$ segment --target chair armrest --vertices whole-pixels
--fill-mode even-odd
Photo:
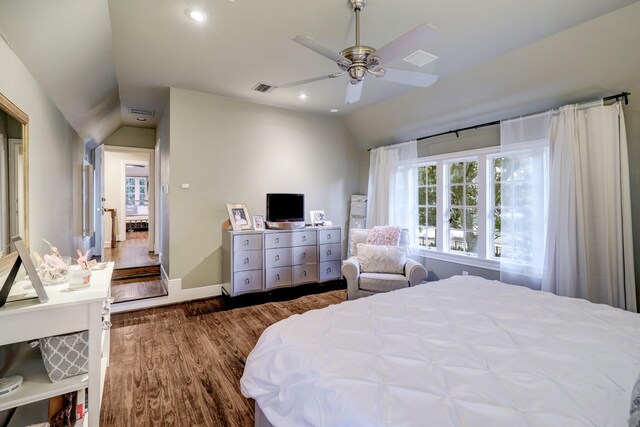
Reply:
[[[348,282],[357,280],[357,279],[360,274],[360,268],[359,263],[357,257],[353,256],[343,262],[341,269],[342,274]]]
[[[423,265],[416,261],[412,259],[408,259],[405,265],[405,275],[409,280],[409,286],[415,286],[420,284],[426,280],[428,273],[426,269]]]

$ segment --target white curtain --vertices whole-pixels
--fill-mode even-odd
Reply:
[[[417,142],[413,140],[406,143],[371,150],[368,187],[367,218],[367,229],[377,225],[393,225],[407,228],[413,233],[416,228],[416,202],[417,168],[416,164],[417,156]]]
[[[496,245],[500,245],[500,278],[502,282],[525,286],[541,290],[545,249],[545,237],[548,207],[548,166],[549,134],[551,119],[551,112],[501,122],[501,153],[490,169],[495,187],[493,197],[501,199],[495,203],[500,208],[499,217],[501,222],[499,235],[496,239]]]
[[[553,120],[551,134],[551,177],[549,223],[543,289],[561,295],[584,298],[597,303],[604,303],[631,311],[637,312],[633,257],[629,179],[626,135],[623,112],[620,103],[614,105],[579,108],[574,105],[564,106]]]

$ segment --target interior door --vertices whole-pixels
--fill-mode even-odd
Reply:
[[[104,249],[104,223],[105,185],[104,150],[104,146],[100,144],[94,151],[94,174],[95,172],[94,183],[95,187],[94,192],[95,201],[94,205],[96,208],[94,225],[95,223],[95,238],[93,254],[102,258]]]

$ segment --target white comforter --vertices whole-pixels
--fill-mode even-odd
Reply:
[[[266,329],[247,360],[240,386],[244,395],[255,399],[270,422],[276,426],[489,426],[493,427],[538,426],[625,426],[629,415],[631,390],[640,370],[640,315],[578,299],[571,299],[469,276],[459,277],[348,302],[290,317]]]

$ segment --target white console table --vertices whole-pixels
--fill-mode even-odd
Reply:
[[[88,412],[84,419],[84,426],[99,426],[99,420],[102,392],[109,355],[110,282],[113,271],[113,262],[109,262],[105,269],[92,271],[90,287],[76,290],[68,290],[67,283],[45,287],[49,299],[47,303],[42,304],[35,300],[27,300],[8,303],[0,309],[0,346],[28,341],[49,336],[71,333],[85,330],[89,330],[89,354],[88,373],[79,375],[56,382],[51,382],[46,373],[42,360],[38,357],[39,349],[31,352],[29,356],[11,368],[8,375],[15,374],[24,376],[24,383],[19,389],[0,397],[0,411],[17,407],[73,391],[88,388]]]

